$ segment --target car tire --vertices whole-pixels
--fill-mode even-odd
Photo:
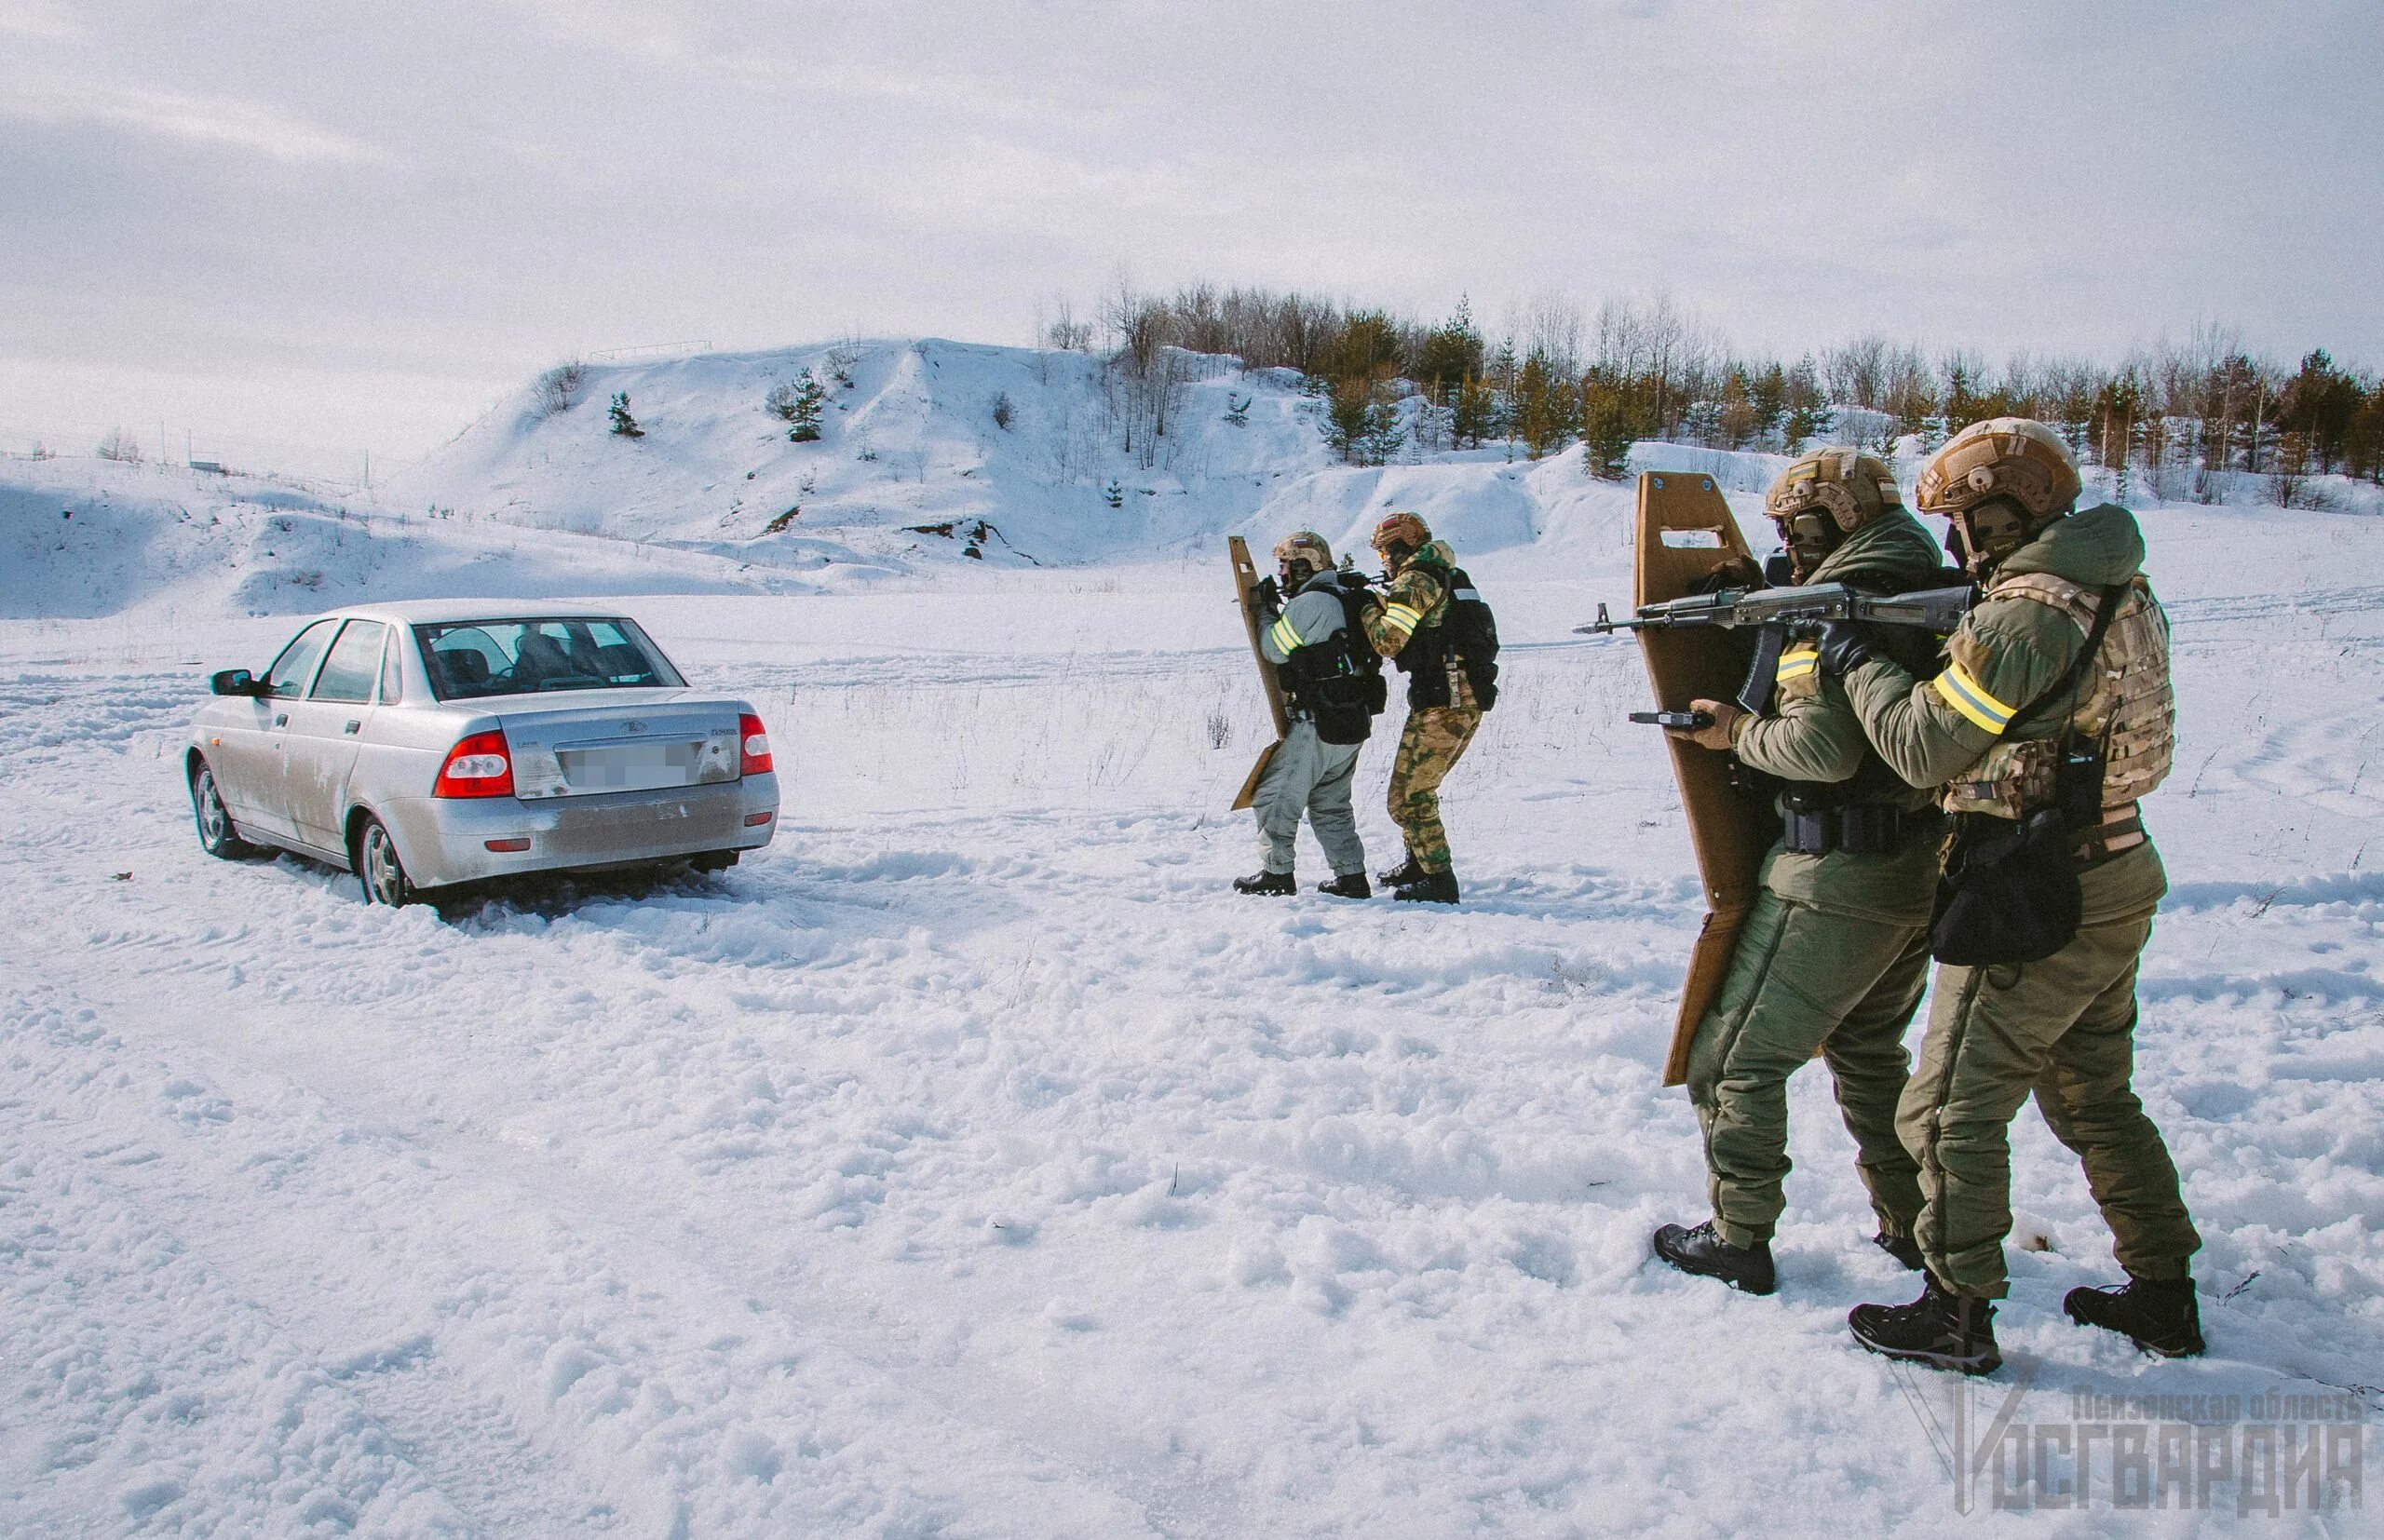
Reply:
[[[260,847],[241,838],[224,803],[210,766],[203,758],[198,761],[189,781],[196,826],[200,845],[207,854],[219,859],[235,860],[253,858],[263,853]]]
[[[734,849],[701,853],[690,858],[693,869],[702,872],[714,872],[726,870],[738,864],[739,859],[739,852]]]
[[[365,903],[394,908],[402,907],[413,900],[416,893],[402,865],[392,838],[378,818],[366,814],[356,832],[355,867]]]

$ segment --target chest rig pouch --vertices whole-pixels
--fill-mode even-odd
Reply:
[[[1885,856],[1898,853],[1914,828],[1914,818],[1892,800],[1905,785],[1876,752],[1866,750],[1855,776],[1838,783],[1778,781],[1783,847],[1791,854]],[[1781,704],[1818,696],[1823,686],[1817,642],[1799,641],[1786,646],[1777,658],[1775,701]],[[1881,640],[1900,664],[1924,671],[1934,659],[1934,637],[1899,628],[1899,634]]]
[[[2107,679],[2117,682],[2127,670],[2106,657],[2105,640],[2133,603],[2159,611],[2141,579],[2105,589],[2088,608],[2092,616],[2080,652],[2060,679],[2012,716],[2016,723],[2064,696],[2083,690],[2062,735],[2030,743],[1998,745],[1973,773],[1947,790],[1946,807],[1961,815],[1937,897],[1930,934],[1931,953],[1944,964],[1976,966],[2034,962],[2052,955],[2073,940],[2083,917],[2077,847],[2096,827],[2108,781],[2107,731],[2090,737],[2079,725]],[[2162,696],[2166,696],[2165,622],[2160,625]],[[2025,574],[1996,589],[2000,594],[2041,574]],[[2080,600],[2095,600],[2093,592],[2062,583]]]

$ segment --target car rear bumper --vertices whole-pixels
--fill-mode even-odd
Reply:
[[[725,782],[669,790],[606,793],[525,803],[512,797],[460,799],[410,798],[378,808],[414,886],[427,888],[522,873],[658,860],[715,851],[757,849],[767,844],[776,831],[779,795],[775,775],[765,773]],[[526,850],[491,850],[489,844],[527,840]]]

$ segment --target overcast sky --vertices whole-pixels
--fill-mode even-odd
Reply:
[[[1436,317],[1468,291],[1483,321],[1548,291],[1581,302],[1664,291],[1742,345],[1804,350],[1872,328],[1933,344],[2106,355],[2215,319],[2281,359],[2318,344],[2371,370],[2384,364],[2384,3],[669,3],[663,0],[154,5],[117,0],[0,1],[0,429],[157,424],[241,439],[361,447],[394,464],[441,442],[528,373],[575,351],[703,338],[728,348],[810,342],[850,331],[1026,343],[1040,297],[1068,292],[1086,311],[1120,264],[1148,287],[1198,278],[1310,289]]]

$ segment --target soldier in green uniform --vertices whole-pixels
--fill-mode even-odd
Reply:
[[[2120,1288],[2071,1290],[2064,1307],[2075,1321],[2121,1331],[2148,1352],[2179,1357],[2203,1349],[2189,1260],[2201,1245],[2162,1138],[2132,1089],[2136,970],[2166,879],[2137,807],[2168,771],[2174,740],[2167,622],[2141,569],[2146,546],[2133,515],[2114,505],[2071,511],[2082,483],[2066,444],[2040,423],[2004,417],[1969,426],[1933,456],[1917,488],[1920,509],[1946,514],[1984,595],[1948,642],[1941,668],[1925,678],[1882,655],[1860,628],[1835,627],[1823,641],[1824,671],[1839,674],[1874,749],[1908,782],[1942,789],[1942,805],[1960,820],[1949,866],[1958,881],[1972,858],[2020,834],[2044,834],[2074,865],[2080,920],[2071,939],[2041,960],[1941,967],[1919,1062],[1898,1111],[1901,1138],[1919,1164],[1924,1206],[1916,1232],[1929,1276],[1912,1304],[1857,1306],[1849,1322],[1860,1344],[1883,1354],[1976,1374],[1998,1366],[1993,1302],[2008,1293],[2003,1241],[2011,1226],[2008,1123],[2033,1092],[2052,1132],[2079,1157],[2129,1280]]]
[[[1904,783],[1871,751],[1839,682],[1821,675],[1817,648],[1808,642],[1782,651],[1771,709],[1755,717],[1725,701],[1696,700],[1713,725],[1675,733],[1779,780],[1784,833],[1761,866],[1761,890],[1739,937],[1724,985],[1692,1038],[1686,1082],[1704,1138],[1713,1218],[1693,1227],[1664,1225],[1652,1237],[1656,1254],[1675,1267],[1763,1295],[1776,1288],[1769,1243],[1783,1205],[1782,1180],[1789,1171],[1786,1081],[1819,1050],[1827,1062],[1877,1223],[1876,1243],[1909,1266],[1920,1265],[1911,1236],[1921,1201],[1915,1162],[1897,1139],[1895,1114],[1910,1065],[1901,1039],[1927,983],[1928,931],[1944,823],[1928,794]],[[1798,583],[1838,583],[1880,595],[1930,587],[1941,570],[1937,541],[1903,508],[1891,470],[1874,457],[1832,448],[1800,457],[1772,484],[1766,500]]]
[[[1384,591],[1362,611],[1362,627],[1375,650],[1409,677],[1409,713],[1397,750],[1388,790],[1388,811],[1405,837],[1406,860],[1380,876],[1398,899],[1456,903],[1461,896],[1439,809],[1438,788],[1467,749],[1496,697],[1495,628],[1485,637],[1456,624],[1457,603],[1479,601],[1447,545],[1433,539],[1426,523],[1413,512],[1397,512],[1379,522],[1372,542],[1385,567]]]

